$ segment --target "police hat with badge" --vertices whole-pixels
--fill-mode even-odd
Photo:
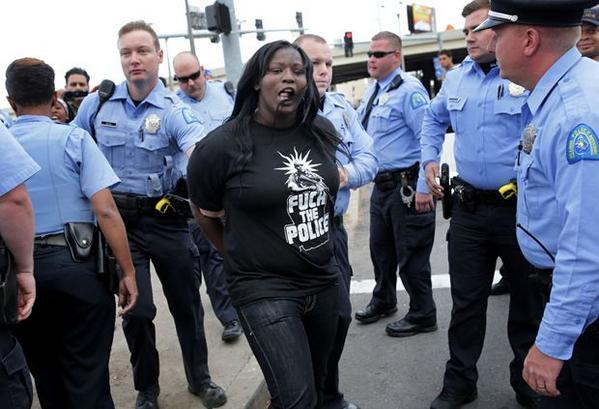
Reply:
[[[599,5],[592,8],[584,10],[582,21],[583,23],[587,23],[595,26],[599,26]]]
[[[537,0],[533,1],[527,0],[492,0],[488,18],[473,31],[479,31],[495,27],[506,23],[541,26],[560,27],[580,26],[582,19],[584,10],[599,4],[599,0]]]

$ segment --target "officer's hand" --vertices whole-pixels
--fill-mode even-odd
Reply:
[[[18,321],[21,321],[25,319],[31,314],[36,295],[35,279],[32,272],[17,272],[16,277],[19,291],[18,298]]]
[[[439,166],[436,162],[431,162],[426,165],[425,170],[426,182],[430,192],[437,198],[443,198],[443,189],[441,185],[437,182],[439,175]]]
[[[559,391],[556,387],[556,380],[563,366],[563,361],[551,357],[541,352],[534,344],[528,354],[524,362],[523,374],[523,378],[531,388],[539,394],[551,397],[555,397],[560,395]]]
[[[339,188],[343,188],[343,187],[347,186],[349,177],[347,170],[342,166],[339,166],[338,168],[340,184],[339,182]]]
[[[135,305],[137,301],[138,295],[138,291],[135,278],[135,274],[123,275],[119,282],[119,299],[118,304],[122,309],[119,313],[120,316],[127,314]]]
[[[420,213],[430,212],[434,209],[434,205],[433,196],[430,194],[425,194],[417,192],[415,194],[415,207],[417,212]]]

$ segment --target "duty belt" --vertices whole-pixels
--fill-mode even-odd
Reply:
[[[413,185],[418,176],[419,166],[419,162],[409,167],[400,169],[382,171],[378,173],[374,180],[375,183],[378,189],[382,191],[389,191],[395,189],[398,183],[401,184],[400,194],[403,203],[408,207],[410,207],[413,201],[415,193]]]
[[[44,247],[47,246],[54,246],[67,247],[67,243],[63,232],[54,234],[50,235],[47,235],[35,237],[34,242],[35,245]]]
[[[141,214],[152,215],[160,215],[160,213],[155,210],[155,206],[161,199],[161,197],[149,197],[129,194],[113,193],[113,197],[118,208],[122,211],[136,212]]]
[[[380,183],[386,181],[390,178],[398,182],[405,176],[409,180],[413,180],[417,179],[418,175],[419,168],[419,164],[417,161],[415,164],[409,167],[405,168],[395,169],[383,171],[379,172],[376,176],[374,180],[375,183]]]
[[[454,177],[451,182],[453,189],[453,194],[459,203],[467,206],[474,205],[483,204],[501,206],[516,206],[517,201],[515,194],[507,199],[502,196],[498,190],[486,190],[478,189],[458,177]]]

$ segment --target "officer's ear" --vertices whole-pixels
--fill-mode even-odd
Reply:
[[[6,97],[6,98],[14,113],[16,114],[17,110],[17,107],[13,99],[9,96]]]
[[[58,92],[56,91],[54,91],[52,95],[51,102],[51,106],[54,106],[57,102],[58,96]]]
[[[538,27],[531,26],[523,29],[523,52],[526,57],[530,57],[534,55],[539,49],[541,44],[541,33]]]

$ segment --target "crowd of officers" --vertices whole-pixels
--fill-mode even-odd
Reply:
[[[467,59],[447,71],[440,92],[432,101],[420,81],[401,70],[401,37],[386,31],[373,36],[368,51],[368,73],[373,80],[356,112],[339,93],[331,92],[332,54],[324,38],[306,34],[295,40],[313,62],[315,82],[321,97],[321,114],[332,122],[351,154],[337,156],[341,182],[332,222],[336,261],[341,269],[340,290],[348,294],[352,273],[343,221],[351,190],[375,181],[370,203],[370,249],[376,283],[370,303],[354,313],[356,321],[368,325],[397,312],[396,284],[398,272],[410,300],[407,313],[384,329],[389,336],[405,337],[437,330],[436,309],[432,294],[430,256],[434,239],[436,198],[443,198],[452,215],[447,240],[453,306],[448,334],[449,352],[441,392],[430,409],[455,409],[477,399],[477,364],[485,338],[487,302],[498,257],[503,262],[504,278],[509,289],[508,337],[514,356],[510,364],[510,382],[518,402],[526,408],[597,408],[599,400],[599,262],[596,249],[599,213],[594,201],[599,190],[596,174],[599,157],[599,119],[596,108],[599,49],[597,1],[543,1],[495,0],[492,4],[478,0],[464,6]],[[0,164],[0,231],[4,258],[9,248],[19,293],[18,312],[11,320],[3,312],[0,327],[0,408],[28,408],[31,404],[30,369],[42,408],[112,408],[108,370],[115,318],[114,292],[120,297],[123,329],[130,349],[137,409],[158,408],[159,364],[149,263],[153,263],[175,323],[189,389],[208,409],[226,404],[226,393],[210,379],[199,287],[203,275],[215,314],[223,325],[223,341],[232,341],[243,333],[228,295],[223,258],[176,202],[184,196],[185,167],[197,141],[231,115],[235,94],[231,84],[207,80],[198,58],[187,51],[176,56],[173,63],[180,90],[173,94],[159,81],[158,68],[164,58],[155,32],[145,22],[126,23],[118,33],[119,54],[126,81],[117,85],[103,82],[96,92],[89,93],[89,75],[79,67],[67,72],[65,92],[54,92],[54,70],[42,61],[30,57],[14,61],[6,71],[6,88],[17,119],[4,118],[0,130],[3,146]],[[336,342],[329,361],[323,409],[358,408],[339,392],[338,366],[351,318],[351,305],[340,304]],[[449,126],[455,133],[454,151],[457,175],[448,186],[439,182],[441,149]],[[98,275],[101,260],[118,264],[116,279],[110,268]]]

